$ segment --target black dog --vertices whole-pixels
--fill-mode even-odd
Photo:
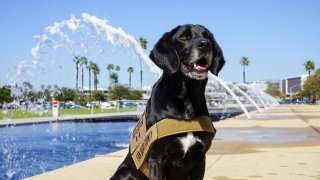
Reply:
[[[151,97],[148,102],[145,115],[147,130],[156,123],[166,118],[173,118],[183,120],[188,120],[203,115],[208,116],[208,111],[204,94],[207,81],[207,74],[209,70],[216,75],[221,70],[225,63],[222,51],[217,43],[214,39],[212,33],[204,27],[199,25],[189,25],[178,26],[170,32],[165,33],[161,39],[156,44],[150,55],[152,61],[163,70],[162,76],[154,86]],[[136,180],[151,179],[183,180],[186,179],[203,179],[205,168],[205,154],[211,146],[212,140],[214,135],[206,132],[189,132],[163,138],[155,142],[150,151],[147,157],[149,169],[148,177],[144,175],[141,171],[137,169],[130,153],[130,148],[128,154],[111,179],[132,179]]]

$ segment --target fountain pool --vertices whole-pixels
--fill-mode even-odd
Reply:
[[[84,122],[78,123],[74,122],[52,123],[32,125],[5,127],[0,129],[0,179],[21,179],[49,171],[95,157],[97,155],[110,153],[127,147],[129,146],[129,141],[131,132],[136,122],[125,122],[109,123],[111,122],[95,123]]]

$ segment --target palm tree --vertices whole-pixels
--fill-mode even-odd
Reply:
[[[31,90],[32,92],[33,86],[30,82],[23,82],[23,94],[24,98],[28,99],[29,101],[31,98],[31,92],[30,94]]]
[[[240,63],[242,67],[243,65],[243,83],[246,83],[245,78],[245,66],[248,66],[249,64],[249,58],[244,56],[242,57]]]
[[[76,66],[76,90],[78,90],[78,78],[79,64],[81,63],[81,59],[80,56],[75,56],[73,60]]]
[[[128,67],[127,71],[129,74],[129,89],[131,89],[131,75],[134,71],[133,67]]]
[[[148,43],[146,38],[140,37],[140,39],[139,39],[141,47],[146,50],[147,48],[147,43]],[[140,88],[142,91],[142,83],[143,77],[142,64],[141,57],[140,60]]]
[[[120,71],[120,67],[118,65],[117,67],[116,65],[115,70],[119,72]]]
[[[119,77],[117,73],[112,73],[110,77],[112,79],[113,85],[114,87],[118,82],[118,77]]]
[[[94,64],[91,60],[88,65],[85,67],[88,69],[89,73],[89,87],[90,99],[91,101],[91,94],[92,96],[91,89],[91,71],[94,65]]]
[[[310,60],[306,60],[308,61],[303,65],[305,66],[305,70],[308,71],[309,77],[312,69],[313,71],[315,69],[315,65],[314,61]]]
[[[120,67],[118,66],[116,66],[115,69],[118,73],[114,73],[116,76],[115,81],[115,85],[117,85],[119,81],[119,74],[118,74],[120,70]]]
[[[112,70],[114,69],[114,65],[112,64],[108,64],[106,69],[109,71],[109,86],[110,88],[112,83],[111,82],[111,78]]]
[[[100,74],[100,70],[99,66],[95,63],[93,63],[92,68],[92,69],[94,76],[94,87],[96,92],[97,90],[97,86],[99,82],[98,79],[97,75]]]
[[[82,68],[82,91],[83,91],[84,77],[84,68],[88,63],[87,57],[83,56],[81,56],[80,61],[80,65]]]

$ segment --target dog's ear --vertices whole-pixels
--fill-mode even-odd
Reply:
[[[180,66],[180,61],[176,51],[174,48],[172,40],[173,35],[174,35],[180,26],[178,26],[170,32],[165,33],[161,38],[155,45],[149,56],[152,61],[165,72],[169,74],[172,74],[178,71]]]
[[[210,32],[210,38],[212,43],[213,53],[212,62],[210,67],[209,68],[212,74],[218,76],[218,74],[223,67],[225,63],[225,62],[222,50],[221,49],[217,42],[215,40],[212,34]]]

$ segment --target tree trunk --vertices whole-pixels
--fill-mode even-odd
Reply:
[[[98,84],[97,75],[98,74],[94,74],[94,81],[95,91],[97,91],[97,82]]]
[[[112,86],[112,82],[110,81],[112,81],[111,76],[111,70],[109,70],[109,88],[113,87]]]
[[[94,89],[97,90],[96,83],[96,74],[94,74]]]
[[[245,84],[246,83],[245,76],[245,69],[243,69],[243,83]]]
[[[140,89],[142,92],[142,84],[143,76],[142,65],[141,58],[140,61]]]
[[[89,88],[90,98],[90,102],[91,100],[92,95],[91,90],[91,71],[89,68]]]
[[[131,91],[131,73],[129,73],[129,88]]]
[[[83,91],[84,77],[84,67],[82,65],[82,91]]]
[[[76,72],[76,89],[78,92],[78,67],[77,65]]]

